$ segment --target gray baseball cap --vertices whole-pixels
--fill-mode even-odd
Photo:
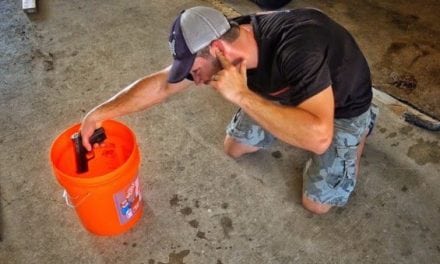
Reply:
[[[202,6],[198,6],[182,11],[173,24],[169,39],[169,47],[174,59],[168,78],[168,83],[176,83],[181,81],[189,75],[190,71],[196,57],[197,52],[206,47],[214,40],[217,39],[230,29],[231,26],[225,16],[218,10],[211,8]]]

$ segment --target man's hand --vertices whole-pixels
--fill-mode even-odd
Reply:
[[[90,143],[90,138],[94,132],[97,128],[101,127],[101,122],[95,122],[89,113],[83,120],[82,119],[80,131],[82,138],[82,143],[84,147],[85,147],[87,151],[91,151],[92,150],[92,146]]]
[[[224,96],[228,100],[238,105],[244,93],[249,92],[249,88],[247,86],[246,63],[245,61],[241,61],[240,65],[234,66],[220,51],[216,51],[216,56],[222,65],[223,69],[216,74],[213,75],[211,80],[209,84]]]

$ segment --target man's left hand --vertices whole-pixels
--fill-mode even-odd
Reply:
[[[235,66],[219,51],[217,51],[216,54],[217,59],[219,60],[223,68],[222,70],[212,76],[212,78],[209,84],[213,87],[219,92],[228,100],[238,105],[243,95],[249,91],[247,84],[246,66],[246,62],[242,61],[239,65]]]

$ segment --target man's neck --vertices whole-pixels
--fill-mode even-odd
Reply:
[[[248,69],[252,69],[258,67],[258,47],[254,36],[253,27],[249,24],[240,25],[240,35],[238,39],[234,41],[233,46],[236,52],[238,58],[246,60],[247,66]]]

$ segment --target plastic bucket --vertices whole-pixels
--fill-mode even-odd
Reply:
[[[84,227],[91,232],[98,235],[114,235],[122,233],[131,228],[141,218],[143,207],[138,175],[140,163],[140,155],[134,133],[125,125],[117,121],[110,120],[102,122],[107,136],[103,145],[94,149],[94,158],[88,161],[89,172],[76,174],[75,151],[71,139],[71,135],[79,130],[80,124],[75,125],[65,131],[55,139],[51,147],[50,156],[54,173],[58,181],[65,190],[64,195],[67,204],[75,209]]]

